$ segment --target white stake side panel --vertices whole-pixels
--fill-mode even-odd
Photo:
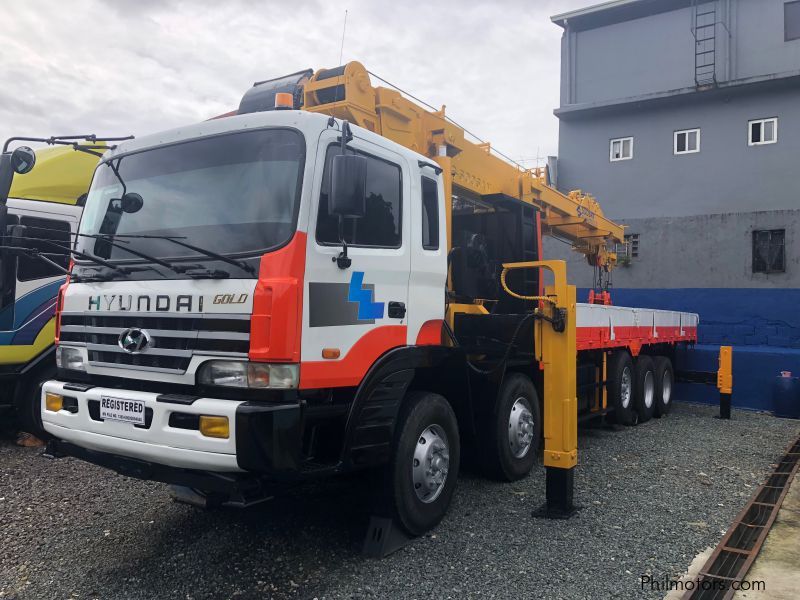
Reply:
[[[576,340],[578,350],[585,350],[621,347],[628,347],[636,354],[644,345],[684,342],[696,342],[699,317],[696,313],[578,303],[577,312]]]

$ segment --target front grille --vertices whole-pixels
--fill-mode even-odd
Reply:
[[[77,313],[62,313],[60,341],[83,344],[87,347],[89,362],[100,366],[133,367],[148,370],[174,372],[185,372],[194,354],[208,354],[238,356],[246,356],[249,350],[250,315],[218,315],[206,317],[198,315],[176,316],[157,316],[139,313],[115,313],[104,315]],[[151,337],[151,346],[142,353],[132,354],[121,349],[118,344],[120,334],[129,327],[147,330]]]

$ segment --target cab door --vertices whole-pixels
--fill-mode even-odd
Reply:
[[[332,158],[342,152],[336,131],[330,130],[322,133],[318,151],[316,173],[309,214],[304,294],[301,387],[310,388],[356,386],[381,355],[395,347],[407,345],[408,289],[410,269],[408,205],[410,201],[409,165],[403,156],[377,144],[355,137],[348,146],[348,151],[355,151],[367,158],[366,211],[364,217],[344,220],[343,231],[351,264],[349,268],[338,268],[336,258],[344,250],[339,240],[338,217],[328,213],[328,202]]]
[[[0,356],[0,364],[9,360],[27,360],[47,346],[33,346],[45,326],[54,326],[50,322],[54,315],[58,289],[66,280],[62,271],[35,257],[6,254],[3,259],[4,292],[0,314],[0,345],[28,346],[31,356],[16,355],[15,359]],[[38,209],[40,202],[21,201],[12,199],[9,204],[14,213],[9,215],[8,224],[24,226],[20,239],[8,238],[12,245],[37,249],[46,254],[49,259],[65,268],[69,262],[69,251],[81,211],[79,207],[57,205],[48,207],[47,211]]]

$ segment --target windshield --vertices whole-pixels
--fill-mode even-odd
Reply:
[[[104,240],[78,237],[77,250],[113,260],[142,260],[119,246],[124,246],[161,258],[199,257],[199,253],[166,240],[125,238],[137,235],[175,237],[186,243],[224,255],[252,253],[282,245],[290,239],[295,229],[304,159],[304,142],[300,133],[294,130],[273,129],[251,131],[206,138],[131,154],[99,165],[89,191],[80,227],[80,234],[120,236],[113,246]]]

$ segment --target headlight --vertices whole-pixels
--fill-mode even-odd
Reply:
[[[243,361],[212,360],[203,364],[198,374],[198,382],[202,384],[229,387],[265,389],[293,389],[298,387],[299,377],[299,366],[295,364],[276,364],[254,363]]]
[[[86,367],[81,350],[78,348],[66,346],[58,345],[56,349],[56,363],[58,368],[72,370],[85,371]]]

